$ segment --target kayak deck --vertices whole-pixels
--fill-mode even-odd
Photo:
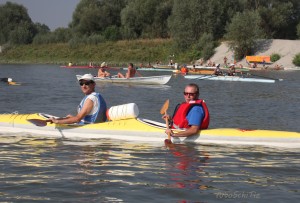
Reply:
[[[85,139],[90,138],[97,139],[104,138],[143,142],[161,142],[167,138],[165,131],[165,123],[162,123],[142,118],[121,120],[117,121],[110,121],[102,123],[83,125],[60,125],[48,123],[46,127],[39,127],[34,125],[27,121],[27,119],[46,119],[39,114],[5,114],[0,116],[0,128],[1,132],[18,133],[29,133],[33,135],[62,138],[77,139]],[[252,130],[228,128],[220,128],[218,129],[211,129],[201,130],[199,134],[185,138],[172,138],[173,143],[184,142],[192,142],[204,144],[219,144],[242,145],[261,145],[273,147],[296,148],[300,148],[300,133],[296,132],[261,130]]]

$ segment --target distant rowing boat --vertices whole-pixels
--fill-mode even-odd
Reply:
[[[191,79],[208,80],[213,80],[228,81],[232,81],[249,82],[253,82],[270,83],[275,83],[275,80],[273,79],[269,79],[253,78],[249,78],[237,76],[225,76],[207,75],[185,75],[187,76],[183,76],[187,79]]]
[[[188,65],[187,68],[191,69],[195,68],[197,70],[215,70],[216,67],[214,66],[206,66],[196,65],[194,68],[192,65]],[[246,68],[235,67],[235,71],[238,72],[248,72],[249,70],[250,69]],[[223,67],[221,67],[221,70],[227,70],[230,68],[226,66]]]
[[[116,83],[134,84],[153,85],[163,85],[167,83],[168,83],[171,78],[172,75],[162,75],[160,76],[139,77],[125,78],[111,77],[104,77],[106,78],[100,77],[94,77],[96,83]],[[81,75],[76,75],[77,79],[79,79],[83,76]]]

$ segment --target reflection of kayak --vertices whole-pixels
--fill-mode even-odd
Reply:
[[[153,65],[153,68],[164,69],[162,68],[167,69],[174,69],[175,68],[175,64],[173,65]]]
[[[202,69],[204,70],[196,69],[195,71],[191,70],[188,71],[187,75],[193,74],[197,74],[200,75],[198,74],[205,75],[210,75],[214,73],[214,70],[208,70]],[[186,73],[183,73],[179,70],[174,70],[173,73],[182,74],[180,73],[184,74]]]
[[[104,77],[106,78],[100,77],[94,77],[96,83],[101,83],[105,82],[110,83],[117,83],[134,84],[138,84],[157,85],[163,85],[167,83],[171,78],[172,75],[162,75],[158,76],[140,77],[125,78],[111,77]],[[77,79],[81,79],[81,75],[76,75]]]
[[[175,69],[161,68],[137,68],[138,71],[158,71],[169,72],[173,72],[174,70]],[[128,70],[128,68],[121,68],[124,70]]]
[[[187,79],[191,79],[206,80],[213,80],[228,81],[232,81],[249,82],[253,82],[270,83],[275,83],[275,80],[271,79],[252,78],[248,78],[237,76],[225,76],[207,75],[185,75],[187,76],[183,76]]]
[[[77,65],[79,66],[75,65],[70,65],[72,66],[61,66],[59,67],[66,68],[100,68],[100,66],[92,66],[84,65],[86,66],[82,65]]]
[[[116,139],[129,141],[148,142],[146,143],[156,142],[163,143],[163,140],[167,137],[165,133],[165,123],[156,122],[150,120],[133,117],[127,119],[110,121],[102,123],[83,125],[59,125],[47,123],[47,125],[43,127],[39,127],[29,122],[27,119],[42,119],[43,122],[46,119],[45,114],[2,114],[0,117],[0,129],[1,133],[11,133],[6,135],[13,135],[22,133],[32,136],[42,136],[59,138],[78,139],[78,138],[85,139],[93,138],[98,139]],[[218,129],[211,129],[203,130],[197,135],[186,138],[172,138],[173,143],[184,142],[192,142],[206,144],[259,145],[277,147],[296,148],[300,148],[300,133],[296,132],[277,131],[265,130],[249,130],[241,129],[222,128]]]
[[[8,82],[8,85],[22,85],[20,83],[14,82]]]

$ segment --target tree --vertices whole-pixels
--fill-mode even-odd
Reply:
[[[226,36],[225,36],[228,41],[229,39],[229,45],[234,52],[235,56],[236,59],[240,59],[247,55],[251,53],[255,47],[257,39],[263,38],[263,34],[262,30],[259,25],[260,25],[260,20],[261,20],[259,15],[258,12],[254,11],[245,11],[242,13],[237,13],[233,18],[230,24],[228,24]]]
[[[300,38],[300,22],[297,26],[297,34],[299,40]]]
[[[188,0],[184,1],[178,0],[174,0],[173,10],[168,23],[171,35],[174,39],[177,45],[180,50],[188,49],[192,44],[198,41],[201,36],[205,33],[209,33],[213,35],[213,40],[217,39],[222,38],[225,32],[225,27],[233,15],[233,14],[242,9],[239,2],[234,2],[230,0],[225,0],[221,1],[217,0]]]
[[[172,7],[172,0],[142,0],[144,1],[136,0],[130,0],[127,6],[123,9],[121,14],[122,30],[124,38],[130,39],[135,38],[159,38],[168,37],[167,19],[171,13]]]
[[[296,38],[296,26],[299,22],[300,16],[299,5],[300,7],[299,1],[286,1],[272,0],[270,1],[266,1],[264,5],[263,5],[257,9],[261,17],[261,25],[265,32],[267,37],[272,38],[288,39],[292,39]]]
[[[35,27],[37,31],[37,33],[41,34],[45,34],[50,32],[50,29],[47,25],[39,23],[35,23]]]
[[[170,29],[172,39],[173,38],[174,38],[176,47],[180,50],[184,50],[188,48],[191,44],[197,40],[197,36],[198,36],[202,29],[201,25],[203,24],[200,15],[199,17],[195,17],[197,14],[201,15],[201,9],[202,7],[200,3],[197,3],[197,0],[185,0],[187,1],[174,0],[172,15],[170,16],[168,24]]]
[[[80,35],[86,35],[88,36],[101,33],[111,26],[115,26],[120,27],[121,23],[120,17],[120,13],[122,9],[125,5],[126,1],[122,0],[81,0],[77,6],[74,12],[72,21],[69,26],[73,30]]]
[[[20,44],[26,44],[31,43],[33,38],[37,32],[37,31],[32,21],[27,12],[27,10],[24,6],[9,2],[5,4],[0,6],[0,44],[8,43],[8,42]]]

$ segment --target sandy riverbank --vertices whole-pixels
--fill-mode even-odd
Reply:
[[[270,69],[276,66],[277,65],[284,67],[285,70],[294,69],[299,69],[300,71],[300,67],[296,67],[292,62],[293,59],[296,54],[300,53],[300,40],[283,40],[278,39],[274,40],[262,40],[259,49],[254,55],[270,55],[274,53],[275,53],[279,54],[281,58],[277,61],[276,62],[269,65]],[[213,57],[212,56],[210,60],[213,62],[223,64],[223,60],[226,55],[227,58],[229,63],[233,63],[233,54],[231,50],[229,48],[226,42],[223,42],[220,46],[216,48],[216,52]],[[242,60],[237,62],[237,64],[241,64],[245,67],[248,67],[248,64],[247,64],[245,59]],[[263,65],[258,66],[259,67]]]

